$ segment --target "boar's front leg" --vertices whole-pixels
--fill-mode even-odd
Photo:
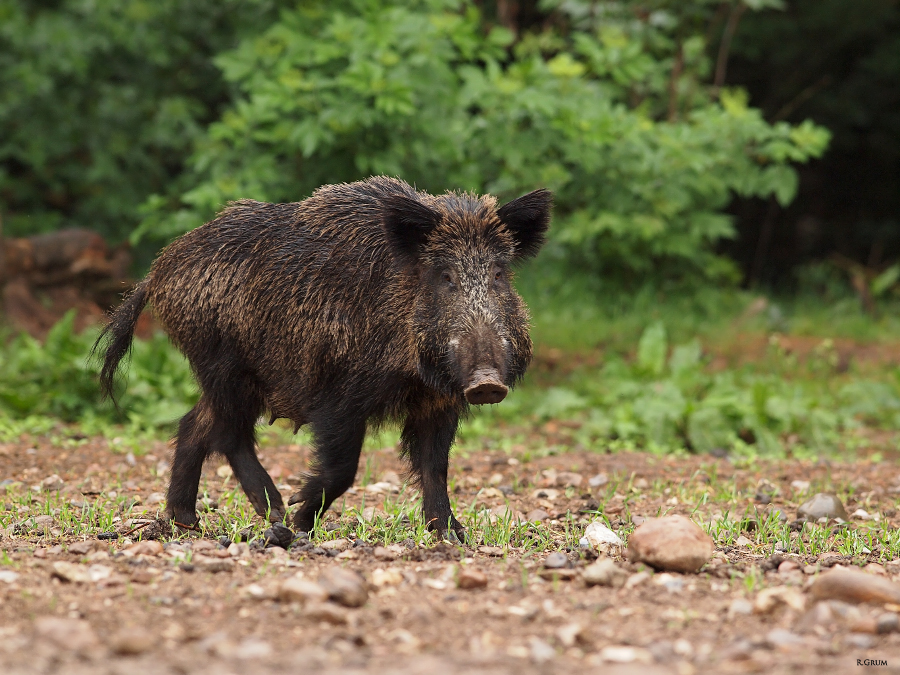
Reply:
[[[428,529],[436,531],[443,537],[464,542],[466,538],[466,531],[452,513],[447,488],[449,454],[457,429],[459,417],[455,411],[441,411],[428,414],[409,413],[401,437],[403,453],[409,457],[412,472],[423,492],[423,510]]]
[[[315,442],[315,452],[312,463],[312,471],[307,475],[300,491],[291,497],[289,504],[301,504],[293,518],[294,525],[297,530],[307,532],[313,528],[314,523],[334,501],[353,485],[358,465],[366,428],[364,418],[354,419],[352,415],[333,413],[311,421]]]

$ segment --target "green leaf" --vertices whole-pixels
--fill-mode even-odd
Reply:
[[[660,321],[647,327],[639,340],[637,352],[637,365],[639,369],[653,376],[661,375],[665,366],[667,351],[667,339],[665,327]]]

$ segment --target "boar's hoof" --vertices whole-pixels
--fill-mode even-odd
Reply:
[[[493,404],[501,402],[506,396],[508,389],[501,381],[499,375],[496,370],[492,369],[480,370],[476,372],[465,391],[465,398],[469,403],[474,405]]]
[[[292,495],[289,499],[288,506],[292,506],[299,503],[303,502],[303,497],[302,492],[298,491]]]
[[[442,532],[442,538],[443,540],[455,545],[466,545],[468,537],[465,530],[461,528],[458,532],[456,529],[450,529]]]

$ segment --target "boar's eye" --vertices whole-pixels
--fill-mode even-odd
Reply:
[[[441,279],[445,284],[451,288],[455,288],[455,280],[454,276],[450,270],[444,270],[441,275]]]
[[[495,282],[498,282],[502,280],[503,276],[503,269],[499,267],[495,267],[493,273],[493,278]]]

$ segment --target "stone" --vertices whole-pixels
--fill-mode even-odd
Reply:
[[[53,526],[54,522],[54,518],[49,515],[36,516],[33,520],[35,529],[40,529],[49,528]]]
[[[109,578],[113,571],[111,567],[100,565],[91,565],[90,567],[62,561],[53,563],[53,576],[65,581],[72,583],[91,583],[100,581]]]
[[[532,635],[529,639],[529,653],[532,661],[538,664],[544,663],[554,658],[556,653],[552,646],[540,638]]]
[[[851,603],[887,603],[900,604],[900,586],[883,577],[852,569],[836,567],[818,576],[813,582],[810,588],[810,593],[814,598],[824,600],[838,600]]]
[[[58,475],[54,474],[47,477],[41,481],[41,487],[49,491],[58,491],[64,487],[64,482]]]
[[[564,647],[570,648],[574,646],[582,634],[584,629],[581,623],[574,622],[563,625],[556,630],[556,636]]]
[[[371,581],[372,585],[380,588],[399,585],[403,582],[404,578],[400,570],[392,568],[386,570],[378,568],[374,570],[371,575]]]
[[[87,555],[100,546],[99,541],[80,541],[69,545],[68,550],[69,553],[77,555]]]
[[[750,615],[753,611],[753,605],[749,600],[742,598],[735,598],[728,607],[727,613],[728,617],[732,619],[737,616]]]
[[[343,608],[327,602],[311,602],[305,606],[303,615],[313,620],[320,621],[336,625],[347,624],[349,614],[347,610]]]
[[[389,485],[398,486],[402,485],[402,481],[401,477],[397,472],[390,470],[383,472],[381,478],[381,482],[391,484]]]
[[[541,509],[534,509],[526,515],[526,520],[529,522],[537,522],[545,520],[551,516],[547,512]]]
[[[334,550],[332,551],[342,552],[350,548],[351,544],[349,540],[344,538],[340,538],[333,540],[327,541],[320,544],[320,547],[328,551]]]
[[[565,488],[570,487],[580,487],[583,481],[583,475],[573,472],[559,472],[556,477],[556,486]]]
[[[780,651],[790,651],[806,645],[807,641],[803,637],[784,629],[778,628],[770,631],[766,634],[765,641],[770,648]]]
[[[230,543],[226,549],[229,556],[233,558],[247,558],[250,554],[250,546],[246,543],[243,542],[239,543]]]
[[[19,578],[20,574],[11,570],[0,570],[0,581],[7,584],[11,584],[16,582]]]
[[[778,607],[787,606],[801,613],[805,608],[805,598],[799,591],[794,588],[787,586],[777,586],[764,589],[758,593],[754,601],[754,613],[759,614],[768,614],[774,612]]]
[[[798,508],[797,515],[798,519],[804,519],[815,522],[821,518],[832,519],[840,518],[845,521],[850,520],[843,505],[837,496],[827,493],[817,493]]]
[[[600,487],[607,484],[609,481],[607,474],[603,473],[599,473],[589,479],[588,483],[590,487]]]
[[[747,547],[751,545],[752,541],[744,535],[740,535],[734,542],[734,545],[738,547]]]
[[[263,536],[264,542],[266,547],[278,547],[286,549],[290,546],[293,540],[293,532],[287,527],[280,523],[275,523],[265,531]]]
[[[642,648],[629,646],[606,646],[600,652],[600,657],[604,662],[619,663],[632,663],[636,661],[641,663],[648,664],[652,662],[653,658],[651,654],[648,650]]]
[[[99,648],[99,641],[94,631],[88,622],[80,619],[52,617],[40,617],[35,622],[36,635],[62,650],[75,652],[87,657]]]
[[[282,582],[278,588],[277,595],[278,599],[285,602],[298,602],[304,605],[311,602],[325,602],[328,598],[328,592],[319,584],[302,578],[292,577]]]
[[[654,576],[652,581],[656,585],[661,586],[671,593],[680,593],[684,588],[684,578],[664,572]]]
[[[397,559],[398,553],[385,547],[381,546],[374,547],[373,556],[378,560],[387,561],[391,561]]]
[[[783,560],[778,566],[777,570],[779,574],[785,574],[798,571],[801,569],[799,563],[793,560]]]
[[[583,538],[586,539],[590,547],[598,549],[607,549],[610,547],[620,547],[624,544],[621,540],[603,521],[595,520],[586,527]]]
[[[130,656],[141,654],[150,650],[154,645],[156,641],[152,635],[141,629],[126,629],[118,632],[113,635],[109,642],[109,646],[112,652],[119,655]]]
[[[648,581],[652,576],[646,572],[639,572],[630,575],[625,582],[624,587],[627,590],[632,589]]]
[[[368,591],[365,579],[358,573],[337,567],[332,567],[325,570],[320,577],[319,583],[325,590],[331,600],[347,607],[362,607],[368,599]]]
[[[544,560],[543,566],[548,569],[560,569],[568,566],[569,561],[567,556],[563,553],[559,552],[552,552]]]
[[[560,495],[560,491],[556,489],[548,488],[540,488],[533,491],[531,495],[532,499],[547,499],[552,501],[557,499]]]
[[[650,519],[635,529],[629,539],[628,558],[634,562],[643,562],[659,570],[689,573],[697,572],[713,555],[715,550],[713,542],[709,535],[691,520],[683,516],[674,515]]]
[[[145,540],[136,543],[131,546],[122,553],[127,557],[131,557],[139,555],[155,556],[163,554],[163,547],[160,542],[151,540]]]
[[[229,558],[210,557],[201,555],[197,555],[192,558],[192,562],[196,569],[200,571],[211,573],[229,572],[233,570],[235,565],[234,561]]]
[[[876,622],[876,632],[879,634],[891,633],[900,631],[900,620],[896,614],[892,612],[884,612],[877,617]]]
[[[151,568],[141,568],[143,569],[138,569],[131,573],[129,580],[135,583],[148,584],[155,580],[156,577],[159,571]]]
[[[502,547],[488,546],[483,545],[478,547],[478,552],[489,556],[497,557],[502,556],[504,551]]]
[[[551,581],[574,581],[578,576],[578,571],[570,568],[545,568],[540,570],[539,575],[540,578]]]
[[[582,577],[586,585],[591,586],[607,586],[615,588],[619,588],[623,586],[627,578],[627,573],[616,565],[610,558],[602,558],[583,569]]]
[[[485,573],[479,570],[469,567],[465,567],[460,570],[457,579],[457,586],[461,589],[469,590],[486,588],[488,583],[488,579]]]

